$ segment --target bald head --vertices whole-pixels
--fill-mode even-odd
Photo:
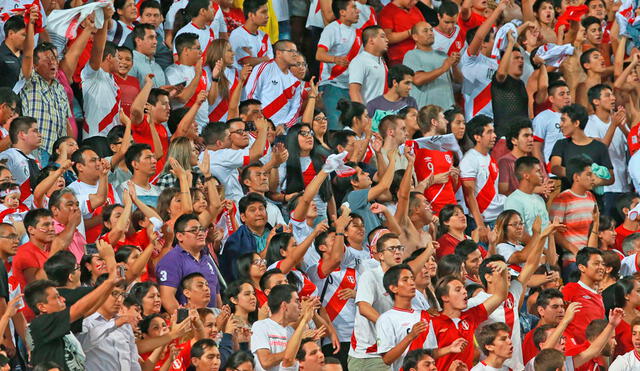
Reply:
[[[432,46],[434,42],[434,38],[433,27],[429,23],[425,22],[421,22],[414,24],[411,30],[412,36],[417,46],[424,48]]]

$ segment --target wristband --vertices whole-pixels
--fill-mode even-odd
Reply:
[[[212,180],[215,178],[211,175],[207,177],[205,177],[204,181],[207,182]]]
[[[218,82],[221,80],[218,78],[212,78],[212,82]]]
[[[335,233],[335,236],[345,236],[345,234],[343,233],[337,232],[339,233]]]

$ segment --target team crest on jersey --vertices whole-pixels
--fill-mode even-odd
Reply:
[[[509,297],[505,300],[505,305],[504,303],[505,308],[512,309],[514,306],[513,298]]]
[[[355,284],[355,278],[352,276],[347,276],[347,281],[348,279],[349,283]]]
[[[469,325],[466,320],[462,320],[460,323],[460,327],[464,330],[469,330]]]
[[[583,298],[586,300],[591,300],[591,297],[588,295],[583,295]]]
[[[449,154],[445,154],[445,160],[450,164],[452,163],[452,159],[450,155]]]
[[[457,49],[461,49],[462,47],[462,42],[460,40],[456,40],[454,43],[454,44]]]

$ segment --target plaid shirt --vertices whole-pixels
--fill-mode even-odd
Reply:
[[[39,130],[42,135],[42,148],[51,154],[53,144],[58,138],[67,134],[67,125],[70,114],[70,108],[67,95],[62,85],[55,79],[50,85],[34,70],[27,81],[21,71],[19,84],[24,81],[20,94],[23,115],[34,117],[39,125]]]
[[[172,187],[176,188],[180,187],[179,181],[173,173],[169,172],[163,172],[158,178],[156,182],[156,186],[162,190]],[[192,187],[195,187],[198,181],[204,183],[204,176],[197,166],[192,167],[193,182]]]

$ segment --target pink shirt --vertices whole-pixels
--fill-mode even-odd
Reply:
[[[68,250],[73,253],[76,258],[78,264],[79,264],[84,254],[84,247],[87,243],[85,237],[76,229],[74,232],[71,242],[68,247]],[[58,234],[64,230],[66,226],[53,219],[55,233]]]

